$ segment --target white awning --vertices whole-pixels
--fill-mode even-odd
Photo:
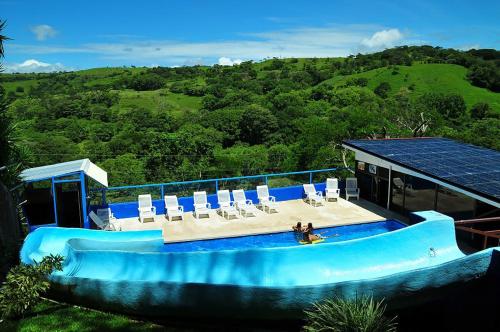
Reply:
[[[83,160],[78,160],[39,167],[27,169],[21,172],[20,176],[23,181],[30,182],[34,182],[52,178],[53,177],[59,177],[82,171],[88,176],[103,185],[107,187],[108,185],[107,173],[103,170],[94,164],[88,159],[81,159]]]

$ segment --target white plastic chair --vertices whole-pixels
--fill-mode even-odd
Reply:
[[[334,178],[329,178],[326,180],[326,184],[325,195],[327,202],[331,199],[339,200],[338,199],[340,196],[340,190],[338,187],[338,179]]]
[[[178,201],[177,196],[173,195],[169,196],[165,196],[164,198],[165,204],[165,209],[167,220],[171,221],[174,217],[180,217],[182,221],[183,220],[184,208],[178,204]]]
[[[251,200],[246,199],[246,196],[244,190],[239,189],[241,190],[234,190],[232,191],[234,200],[234,203],[236,208],[242,216],[247,217],[248,213],[256,217],[257,209],[256,207]]]
[[[97,209],[96,213],[98,217],[104,221],[105,222],[111,222],[115,220],[116,220],[116,218],[112,212],[110,208],[104,208],[100,209]]]
[[[154,221],[156,213],[156,209],[157,208],[152,205],[152,199],[150,194],[145,194],[147,195],[139,195],[138,198],[138,203],[139,219],[142,224],[147,219],[151,219]]]
[[[90,211],[89,215],[88,215],[90,218],[95,224],[98,227],[102,230],[104,230],[115,231],[116,230],[115,226],[108,221],[108,222],[105,221],[98,216],[94,211]]]
[[[200,215],[206,215],[210,218],[211,205],[207,200],[207,195],[205,191],[201,191],[199,192],[194,192],[193,197],[194,205],[193,203],[194,209],[194,213],[193,211],[196,220],[198,220]]]
[[[306,195],[306,202],[314,206],[322,205],[323,203],[323,197],[322,192],[318,191],[316,191],[314,184],[303,184],[303,188]]]
[[[357,178],[347,178],[346,181],[346,187],[345,192],[346,196],[346,200],[349,200],[350,197],[356,197],[357,200],[359,200],[359,197],[360,191],[357,184]]]
[[[269,190],[267,185],[261,185],[256,187],[259,201],[259,203],[264,211],[266,211],[266,207],[269,214],[273,211],[273,210],[277,212],[278,210],[278,205],[277,205],[275,197],[269,195]]]
[[[217,193],[219,208],[223,217],[229,220],[231,216],[233,216],[237,217],[238,212],[230,198],[230,194],[229,190],[218,190]]]

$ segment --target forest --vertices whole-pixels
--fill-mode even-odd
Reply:
[[[348,164],[353,160],[341,147],[342,140],[360,138],[443,136],[493,149],[500,150],[500,51],[490,49],[463,51],[427,46],[404,46],[370,54],[360,54],[342,58],[274,58],[259,62],[246,62],[232,66],[207,66],[138,68],[134,67],[104,68],[45,74],[0,74],[1,120],[4,128],[8,122],[8,139],[15,143],[9,162],[17,167],[29,167],[87,158],[108,171],[111,185],[139,184],[326,168]]]

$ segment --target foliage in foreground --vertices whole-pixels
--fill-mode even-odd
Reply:
[[[0,290],[0,311],[2,319],[22,316],[35,305],[40,301],[40,297],[49,289],[50,285],[47,277],[55,270],[62,270],[62,265],[63,257],[50,255],[43,258],[42,262],[31,265],[21,264],[11,269],[7,276],[5,281]]]
[[[75,306],[43,300],[33,308],[32,312],[21,319],[15,320],[7,320],[0,323],[0,331],[20,331],[27,332],[50,331],[57,331],[61,332],[68,331],[90,332],[99,331],[128,331],[132,332],[153,331],[186,331],[180,329],[163,327],[152,323],[136,321],[125,316],[107,313],[95,310],[91,310]]]
[[[306,316],[306,323],[304,327],[304,331],[324,331],[347,332],[391,332],[397,330],[396,318],[388,318],[384,316],[386,307],[382,301],[378,302],[371,297],[357,297],[352,300],[349,300],[337,297],[320,303],[315,303],[313,309],[305,312]]]

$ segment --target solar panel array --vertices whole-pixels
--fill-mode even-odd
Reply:
[[[443,138],[416,138],[414,139],[354,140],[344,141],[347,145],[409,168],[481,195],[500,202],[500,151],[488,149]]]

